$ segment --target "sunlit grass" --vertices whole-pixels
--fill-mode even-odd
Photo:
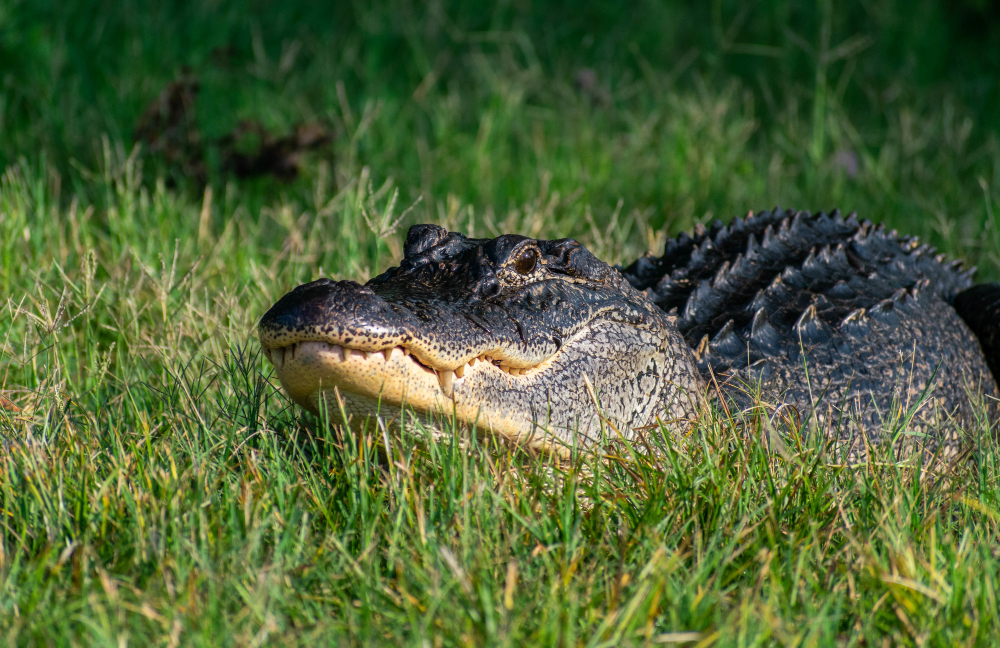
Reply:
[[[238,206],[202,227],[207,196],[200,204],[139,181],[138,161],[108,152],[108,210],[48,203],[45,169],[9,168],[0,191],[5,250],[17,262],[3,267],[7,288],[0,378],[7,405],[0,412],[0,631],[11,644],[142,645],[304,645],[318,641],[434,645],[596,645],[800,643],[986,642],[997,633],[998,453],[984,440],[974,462],[942,470],[875,456],[866,466],[844,466],[814,438],[790,437],[776,453],[768,415],[710,413],[687,437],[656,436],[657,452],[621,452],[606,460],[582,453],[557,465],[456,429],[447,442],[428,443],[418,425],[388,440],[379,430],[347,435],[305,418],[278,393],[252,335],[256,319],[288,286],[323,274],[365,278],[398,255],[401,232],[375,237],[393,197],[392,186],[372,182],[368,169],[337,192],[317,185],[313,206],[282,203],[253,214]],[[561,208],[600,253],[626,256],[644,244],[599,227],[584,211],[542,195],[505,216],[505,227],[546,235]]]

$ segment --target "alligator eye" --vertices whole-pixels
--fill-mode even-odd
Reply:
[[[526,275],[534,271],[538,260],[538,253],[536,249],[532,248],[528,248],[519,254],[514,263],[514,268],[519,274]]]

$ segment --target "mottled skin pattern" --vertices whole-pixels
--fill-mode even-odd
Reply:
[[[709,396],[743,411],[762,401],[769,415],[812,421],[848,458],[858,458],[889,429],[901,452],[923,447],[949,456],[962,447],[961,430],[974,421],[974,401],[985,399],[992,417],[996,418],[997,385],[981,349],[994,361],[1000,324],[981,315],[1000,305],[1000,286],[971,286],[971,275],[914,240],[849,216],[774,211],[711,226],[668,242],[663,257],[646,256],[624,269],[612,269],[573,240],[540,241],[510,234],[492,240],[470,239],[429,224],[411,227],[401,264],[364,285],[323,280],[300,286],[277,302],[260,321],[260,341],[288,395],[306,408],[359,422],[374,414],[393,424],[406,409],[429,421],[442,413],[510,440],[561,452],[574,443],[593,445],[603,435],[629,437],[658,419],[683,432]]]

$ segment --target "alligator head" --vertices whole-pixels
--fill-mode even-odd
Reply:
[[[259,323],[259,339],[286,392],[293,400],[314,413],[325,407],[333,419],[375,416],[398,421],[403,404],[430,420],[437,414],[453,415],[460,421],[534,447],[567,447],[576,432],[582,445],[598,439],[605,420],[607,433],[630,438],[637,427],[692,415],[701,396],[701,383],[693,356],[670,318],[610,267],[572,239],[540,240],[508,234],[494,239],[472,239],[433,225],[410,227],[401,264],[364,284],[323,279],[299,286],[278,301]]]

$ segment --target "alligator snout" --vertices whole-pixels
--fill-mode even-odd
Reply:
[[[408,313],[402,309],[394,309],[371,289],[352,281],[335,281],[325,278],[299,286],[281,298],[262,318],[259,329],[262,343],[265,348],[283,346],[290,341],[326,341],[333,337],[342,338],[350,346],[361,348],[371,344],[380,345],[383,340],[406,335]]]

